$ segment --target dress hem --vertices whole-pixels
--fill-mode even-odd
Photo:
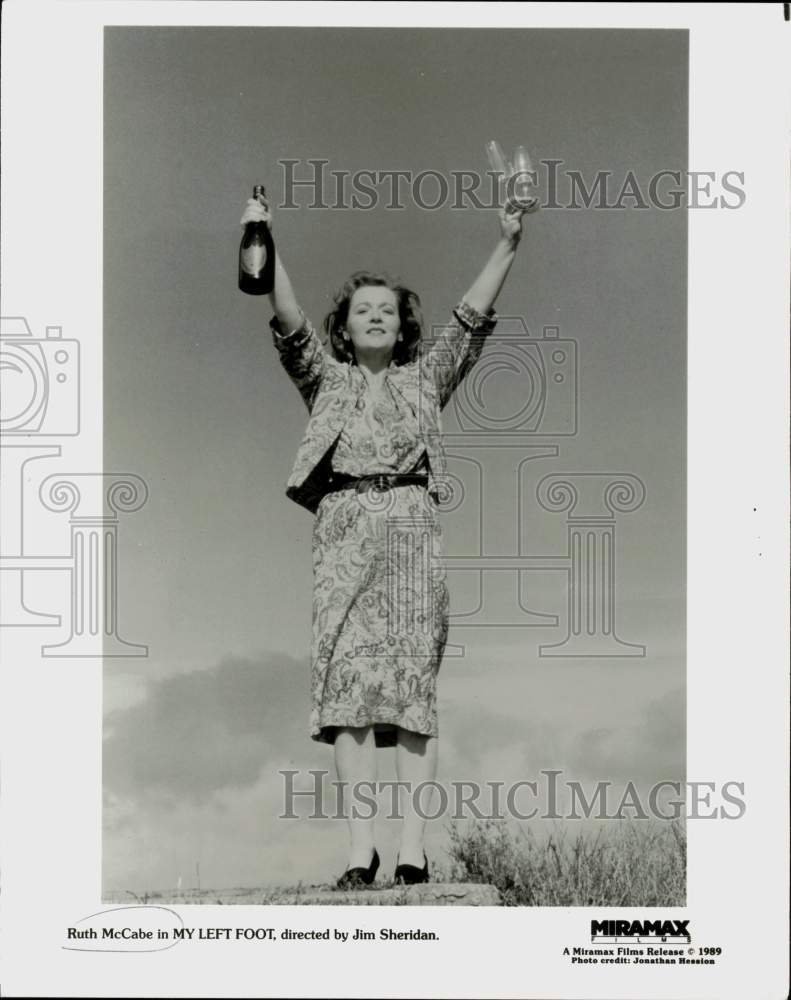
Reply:
[[[376,747],[388,747],[397,745],[397,731],[400,729],[428,737],[438,737],[438,728],[428,730],[417,728],[413,725],[403,724],[404,720],[400,718],[394,719],[371,719],[361,722],[358,717],[350,721],[344,720],[321,724],[318,728],[312,728],[310,734],[312,741],[334,745],[336,736],[336,730],[341,727],[362,728],[373,726],[375,743]],[[377,729],[376,726],[385,726],[389,728]]]

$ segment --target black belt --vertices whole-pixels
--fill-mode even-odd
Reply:
[[[371,490],[382,491],[399,485],[415,485],[428,486],[428,478],[425,474],[411,473],[383,473],[373,474],[357,477],[341,473],[333,473],[327,482],[326,492],[333,492],[346,489],[355,489],[359,494]]]

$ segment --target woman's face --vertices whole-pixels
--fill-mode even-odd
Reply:
[[[346,330],[357,356],[374,353],[392,354],[400,329],[400,320],[397,296],[394,291],[384,286],[363,286],[355,290],[350,301]]]

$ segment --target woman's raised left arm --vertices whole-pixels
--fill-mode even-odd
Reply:
[[[444,408],[453,393],[479,358],[484,343],[497,321],[493,306],[513,262],[522,232],[522,216],[535,207],[536,198],[518,205],[509,202],[500,212],[500,238],[484,267],[453,313],[453,319],[448,325],[432,332],[431,341],[422,357],[422,373],[436,386],[440,408]]]
[[[464,297],[464,301],[473,309],[485,315],[491,309],[505,281],[515,257],[522,234],[522,217],[533,205],[529,203],[516,204],[508,201],[504,208],[500,210],[500,221],[501,235],[491,255],[480,273]]]

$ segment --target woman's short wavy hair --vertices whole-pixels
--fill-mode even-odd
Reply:
[[[423,320],[419,296],[384,272],[358,271],[349,277],[334,297],[335,308],[324,318],[323,326],[334,355],[339,361],[356,364],[353,345],[343,337],[352,296],[358,288],[369,286],[383,286],[392,290],[396,295],[399,311],[401,339],[395,343],[392,360],[398,365],[408,364],[417,357],[423,332]]]

